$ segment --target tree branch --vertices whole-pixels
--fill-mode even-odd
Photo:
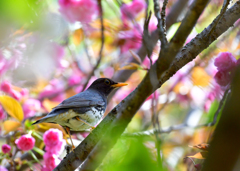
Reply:
[[[191,61],[200,53],[205,49],[220,36],[231,27],[233,26],[236,21],[240,18],[240,1],[238,1],[228,10],[227,10],[218,23],[211,35],[209,35],[209,33],[214,23],[212,23],[193,39],[186,45],[185,45],[177,55],[174,61],[171,66],[164,74],[160,80],[160,83],[164,83],[166,81],[172,76],[181,68],[186,64]]]
[[[106,154],[112,147],[125,129],[128,124],[131,120],[134,115],[148,96],[155,90],[153,87],[157,87],[160,85],[152,85],[152,84],[149,72],[143,80],[135,90],[129,95],[110,112],[90,135],[72,152],[54,169],[55,171],[60,170],[74,170],[86,159],[85,163],[83,164],[83,168],[93,170],[97,167],[102,160]],[[240,2],[238,1],[234,6],[225,13],[216,28],[216,31],[212,32],[218,37],[230,27],[240,16]],[[195,56],[190,56],[193,58],[197,56],[201,51],[210,45],[216,38],[207,37],[211,40],[202,41],[198,48],[194,51]],[[165,68],[160,68],[157,74],[164,76],[164,80],[162,76],[160,79],[161,83],[165,80],[169,79],[172,75],[168,75],[168,78],[166,76],[167,74],[165,70],[168,66]],[[178,62],[182,66],[188,63],[190,58],[188,56],[186,61],[185,58]],[[195,44],[189,44],[187,49],[184,51],[188,50],[196,49]],[[155,63],[149,71],[154,70],[157,64]],[[199,41],[200,38],[197,37],[191,41]],[[162,59],[170,57],[163,54]],[[171,61],[166,64],[170,65]],[[206,34],[206,30],[202,31]],[[172,68],[172,65],[168,71]],[[206,47],[202,49],[202,47]]]
[[[165,36],[166,38],[166,8],[168,1],[169,0],[164,0],[161,13],[162,27],[164,31]]]
[[[234,168],[238,159],[239,159],[240,149],[238,147],[240,143],[240,139],[238,135],[240,134],[240,117],[239,115],[240,107],[239,103],[240,99],[240,68],[239,66],[232,82],[231,89],[231,95],[227,101],[222,113],[222,115],[216,128],[214,133],[214,137],[210,144],[209,153],[204,163],[202,171],[209,171],[216,170],[220,171],[233,170],[239,170],[239,162],[237,168]]]
[[[170,42],[169,49],[170,49],[176,53],[178,53],[179,49],[182,48],[182,47],[188,36],[196,24],[199,17],[200,16],[207,5],[209,1],[210,0],[195,0],[190,7],[190,8],[180,25],[177,31],[173,37]]]
[[[167,47],[161,50],[159,57],[157,61],[157,70],[158,76],[157,74],[158,80],[161,76],[162,72],[160,71],[164,70],[165,71],[169,68],[167,68],[171,63],[179,51],[182,47],[187,37],[188,36],[195,25],[200,15],[203,11],[207,5],[209,0],[197,0],[195,1],[194,1],[186,15],[177,31]],[[165,57],[167,56],[168,58]]]
[[[99,53],[99,57],[97,62],[96,64],[89,75],[88,76],[86,82],[83,87],[83,90],[85,90],[87,86],[89,81],[94,74],[94,72],[99,66],[102,59],[102,56],[104,44],[105,39],[104,32],[103,14],[102,3],[101,5],[101,0],[98,0],[99,11],[100,13],[101,29],[101,45]]]
[[[166,29],[168,30],[172,24],[173,25],[177,20],[178,16],[182,13],[185,8],[187,4],[188,0],[178,0],[175,4],[171,9],[169,13],[166,18]],[[132,70],[120,70],[113,76],[113,80],[114,80],[117,82],[124,82],[136,71]],[[156,44],[159,38],[158,35],[158,30],[154,30],[156,31],[153,31],[149,39],[152,40],[148,42],[149,50],[150,51],[152,51]],[[144,44],[142,44],[142,45],[138,51],[137,54],[141,59],[143,61],[147,54],[146,48]],[[130,62],[132,62],[136,63],[137,62],[133,57]],[[113,96],[114,92],[113,94],[112,92],[109,99]]]
[[[168,43],[166,36],[166,34],[165,30],[163,26],[164,26],[164,22],[163,24],[164,21],[162,17],[161,19],[160,12],[160,7],[159,2],[158,0],[154,0],[154,12],[156,17],[158,21],[157,27],[158,29],[159,38],[161,42],[161,47],[165,47]]]

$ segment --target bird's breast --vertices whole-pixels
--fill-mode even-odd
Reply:
[[[71,130],[78,131],[85,130],[90,128],[96,125],[101,119],[102,118],[106,108],[98,106],[100,107],[91,107],[90,110],[89,110],[83,114],[77,114],[77,118],[78,116],[81,121],[80,121],[74,117],[68,120],[68,124],[65,126],[68,126]],[[82,121],[86,122],[88,124],[83,123]]]

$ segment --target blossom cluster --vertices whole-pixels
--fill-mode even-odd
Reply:
[[[44,159],[44,164],[43,171],[50,171],[54,169],[60,162],[60,159],[57,157],[63,152],[66,142],[63,138],[63,135],[61,131],[57,129],[49,129],[49,130],[45,132],[43,136],[43,140],[46,146],[45,147],[46,152],[43,157]]]
[[[27,134],[22,136],[16,140],[15,139],[15,143],[20,150],[26,151],[30,150],[34,147],[35,143],[35,139],[29,134]]]
[[[220,53],[219,53],[215,60],[214,64],[217,68],[218,71],[217,72],[214,77],[214,78],[219,85],[221,86],[222,90],[226,90],[229,86],[234,72],[236,68],[240,63],[240,59],[236,60],[236,58],[229,52],[222,52]]]

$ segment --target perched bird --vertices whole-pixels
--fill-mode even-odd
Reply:
[[[52,123],[56,123],[60,125],[64,128],[66,132],[69,136],[72,144],[72,147],[75,148],[71,139],[70,130],[76,131],[80,131],[85,130],[90,128],[94,129],[94,125],[98,123],[102,117],[105,111],[107,104],[107,97],[113,89],[127,85],[126,83],[117,83],[107,78],[99,78],[92,83],[88,89],[69,98],[60,103],[58,106],[54,107],[52,111],[46,116],[33,123],[33,125],[44,122]]]

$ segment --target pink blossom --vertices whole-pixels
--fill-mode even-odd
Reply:
[[[6,118],[6,114],[4,110],[0,104],[0,120],[4,120]]]
[[[204,111],[207,112],[208,112],[211,106],[212,102],[213,101],[207,100],[204,105]]]
[[[62,15],[69,21],[73,23],[76,21],[79,21],[83,23],[88,23],[97,18],[98,14],[98,7],[97,0],[59,0],[60,9],[59,10]]]
[[[154,16],[152,17],[151,18],[149,24],[149,31],[152,32],[157,29],[157,26],[158,22],[156,17]]]
[[[1,85],[0,89],[4,92],[10,95],[14,98],[18,100],[21,98],[21,94],[17,91],[13,89],[11,84],[7,81],[3,81],[1,84]]]
[[[59,141],[57,145],[56,143],[56,145],[52,147],[50,146],[46,146],[46,148],[45,148],[47,152],[58,155],[60,155],[63,151],[66,144],[66,141],[63,139]]]
[[[28,96],[29,94],[29,90],[25,88],[23,88],[20,92],[21,96]]]
[[[131,19],[135,18],[139,12],[140,13],[146,6],[145,1],[143,0],[133,0],[132,2],[127,4],[123,4],[121,7],[122,18],[123,20],[128,18]]]
[[[110,78],[113,76],[114,72],[114,68],[110,67],[109,67],[105,68],[105,70],[103,72],[105,77]]]
[[[0,165],[0,171],[8,171],[6,168]]]
[[[49,130],[45,132],[43,136],[43,140],[46,146],[46,151],[50,153],[56,154],[57,155],[61,154],[64,149],[65,144],[66,144],[65,140],[63,139],[63,135],[61,131],[57,129],[49,129]]]
[[[59,45],[55,43],[53,43],[51,49],[51,55],[55,60],[56,67],[60,69],[64,69],[64,68],[68,67],[69,63],[65,60],[63,58],[65,54],[65,52],[64,47]]]
[[[9,153],[11,150],[11,146],[7,145],[9,144],[5,144],[3,145],[2,146],[2,152],[5,153]]]
[[[126,88],[122,88],[122,90],[121,91],[117,91],[117,92],[114,97],[115,100],[120,101],[121,101],[129,95],[133,90],[133,89]]]
[[[227,86],[230,82],[231,80],[231,76],[228,72],[222,71],[218,71],[214,77],[215,81],[221,86],[223,87]]]
[[[131,49],[138,49],[141,45],[142,37],[140,32],[141,31],[136,28],[134,28],[131,30],[123,31],[119,32],[118,36],[119,38],[119,42],[121,42],[120,45],[122,54],[123,53],[129,51]]]
[[[78,75],[73,74],[73,75],[69,77],[68,82],[69,85],[71,86],[76,85],[80,83],[82,78]]]
[[[152,93],[146,100],[146,101],[152,99],[154,97],[154,93]],[[157,99],[160,94],[159,91],[154,92],[156,93],[155,95],[155,99],[156,97]]]
[[[1,88],[0,86],[1,91],[2,91],[6,93],[11,93],[12,87],[12,85],[7,81],[3,81],[1,84]]]
[[[46,152],[43,157],[44,159],[45,166],[45,171],[47,170],[46,168],[51,169],[49,170],[53,170],[60,162],[60,159],[58,159],[57,155],[47,152]]]
[[[51,83],[45,87],[43,91],[39,94],[39,99],[41,100],[47,97],[48,98],[49,98],[53,101],[62,102],[65,98],[65,96],[63,92],[64,92],[64,86],[63,82],[60,81],[56,79],[53,80],[49,82]]]
[[[11,59],[6,59],[3,54],[1,50],[0,52],[0,75],[2,75],[14,65],[14,59],[10,58]]]
[[[19,139],[15,140],[15,143],[20,150],[26,151],[30,150],[34,147],[35,143],[35,139],[29,134],[28,134],[21,136]]]
[[[24,102],[23,106],[24,118],[26,118],[34,116],[35,112],[39,110],[41,108],[41,104],[39,100],[33,99],[28,99]]]
[[[46,146],[53,147],[57,145],[63,138],[63,135],[61,131],[57,129],[50,129],[44,133],[43,138],[44,142]]]
[[[42,171],[53,171],[45,166],[43,166],[41,170]]]
[[[22,96],[21,97],[21,93],[13,89],[12,89],[10,93],[9,94],[14,98],[17,100],[20,100]]]
[[[220,53],[219,53],[215,60],[214,64],[220,72],[221,71],[231,71],[235,68],[237,60],[235,58],[230,52],[222,52]]]

